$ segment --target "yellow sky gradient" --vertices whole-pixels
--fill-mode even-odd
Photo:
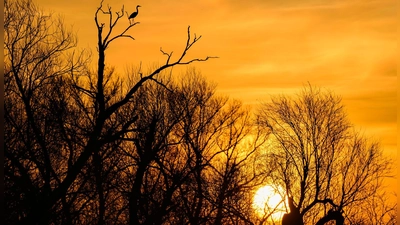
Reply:
[[[141,0],[137,1],[105,0],[104,5],[109,4],[114,11],[120,10],[123,4],[128,13],[134,12],[136,4],[141,5],[138,17],[134,20],[141,22],[129,32],[136,40],[126,40],[113,43],[107,53],[108,64],[118,67],[122,72],[128,66],[142,64],[146,67],[158,62],[163,64],[165,57],[159,52],[160,46],[167,52],[174,51],[177,56],[185,45],[187,28],[190,24],[192,32],[203,37],[194,47],[188,56],[193,57],[216,56],[220,57],[206,62],[193,64],[205,76],[218,84],[218,91],[251,104],[269,100],[270,94],[280,94],[298,92],[306,83],[331,90],[342,97],[350,120],[360,129],[376,140],[380,140],[385,151],[393,156],[397,153],[397,69],[396,65],[397,45],[396,32],[397,24],[395,0],[269,0],[190,0],[186,1],[170,0]],[[94,14],[100,0],[59,0],[36,0],[40,7],[47,11],[63,14],[66,25],[72,25],[79,38],[79,46],[83,48],[91,48],[95,54],[96,40],[96,28],[94,22]],[[128,19],[120,21],[120,29],[129,24]]]

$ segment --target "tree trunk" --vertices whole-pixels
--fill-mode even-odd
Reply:
[[[332,220],[334,220],[336,221],[336,225],[343,225],[344,223],[344,218],[340,211],[332,211],[330,210],[327,215],[326,215],[317,222],[316,225],[323,225]]]

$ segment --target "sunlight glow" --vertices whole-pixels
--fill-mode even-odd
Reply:
[[[265,185],[257,190],[254,196],[253,205],[252,205],[254,209],[258,216],[263,217],[270,215],[270,220],[276,221],[281,220],[284,213],[286,213],[285,204],[283,199],[285,198],[283,193],[283,188],[279,187],[274,187],[270,185]]]

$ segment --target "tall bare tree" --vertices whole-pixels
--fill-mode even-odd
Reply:
[[[206,61],[210,57],[190,59],[186,59],[186,54],[201,37],[193,36],[188,28],[186,45],[181,53],[175,60],[170,53],[162,52],[167,58],[166,63],[147,73],[140,71],[140,79],[123,89],[124,84],[106,65],[106,51],[112,43],[122,38],[134,38],[129,32],[139,23],[129,23],[126,27],[122,22],[126,15],[124,9],[114,13],[109,5],[105,10],[102,1],[95,13],[95,23],[97,27],[98,48],[98,61],[95,74],[91,72],[84,56],[72,51],[76,44],[76,37],[63,26],[63,21],[43,12],[29,0],[5,1],[5,36],[4,40],[5,58],[5,143],[6,193],[9,197],[6,211],[9,216],[7,222],[24,224],[73,223],[105,223],[108,190],[107,184],[113,181],[108,179],[109,175],[117,171],[110,170],[117,161],[108,161],[111,150],[119,148],[121,138],[128,133],[134,132],[133,125],[138,118],[134,111],[127,115],[126,111],[134,108],[132,98],[145,83],[151,81],[161,84],[156,78],[158,74],[167,69],[179,65],[186,65],[196,61]],[[125,26],[120,33],[115,33],[117,26]],[[100,23],[100,16],[106,16],[106,23]]]
[[[44,220],[50,220],[62,213],[58,210],[49,211],[55,204],[50,207],[47,203],[56,187],[60,185],[67,170],[68,160],[64,160],[67,154],[66,145],[71,144],[64,140],[72,133],[66,133],[70,122],[77,119],[76,111],[70,105],[71,98],[67,95],[69,91],[65,77],[68,73],[82,71],[86,63],[81,54],[76,57],[68,56],[68,52],[76,46],[76,39],[71,32],[64,28],[62,20],[42,11],[30,1],[5,1],[4,10],[4,48],[5,105],[5,175],[6,195],[12,199],[5,199],[10,204],[6,204],[7,223],[12,224],[20,220],[42,214]],[[64,204],[66,195],[58,199]],[[46,205],[44,210],[39,212],[43,205]]]
[[[294,197],[294,210],[299,210],[304,223],[324,224],[334,219],[338,225],[343,223],[349,210],[367,200],[380,190],[383,179],[389,175],[391,164],[389,159],[383,155],[378,143],[369,141],[356,132],[347,118],[340,98],[329,92],[308,86],[297,97],[281,96],[273,97],[271,102],[262,105],[258,113],[260,126],[269,128],[272,134],[266,162],[266,166],[270,166],[272,170],[269,179],[285,188],[287,196]],[[300,225],[303,221],[297,221]]]

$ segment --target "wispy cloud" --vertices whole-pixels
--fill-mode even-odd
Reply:
[[[104,2],[117,11],[123,3],[126,11],[131,12],[138,3],[143,6],[137,19],[141,23],[132,31],[136,41],[117,42],[108,52],[109,63],[123,68],[127,64],[141,62],[151,64],[164,59],[159,51],[160,47],[168,51],[179,52],[184,45],[187,25],[192,25],[192,31],[204,36],[191,52],[191,56],[215,55],[221,58],[197,65],[204,75],[218,83],[219,91],[252,103],[262,99],[270,93],[290,92],[308,83],[328,88],[343,96],[350,117],[360,126],[386,129],[384,144],[393,143],[389,133],[395,132],[396,116],[396,62],[397,49],[396,28],[396,0],[351,0],[347,1],[309,0],[268,1],[262,0],[241,1],[223,0],[186,1],[170,0],[128,2],[120,0]],[[97,0],[88,1],[84,4],[77,0],[56,2],[47,0],[37,0],[44,7],[65,14],[67,24],[70,20],[79,31],[80,40],[84,47],[89,46],[94,49],[96,35],[93,21],[94,11],[99,4]]]

